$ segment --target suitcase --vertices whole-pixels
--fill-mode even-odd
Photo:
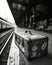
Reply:
[[[40,57],[48,54],[48,37],[46,36],[39,35],[29,34],[31,35],[22,33],[18,33],[16,34],[15,35],[15,43],[23,53],[28,60],[32,60],[32,59]]]

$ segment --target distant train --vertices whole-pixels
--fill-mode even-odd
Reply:
[[[0,29],[10,28],[13,27],[11,23],[2,18],[0,18]]]

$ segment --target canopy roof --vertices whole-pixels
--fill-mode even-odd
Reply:
[[[11,11],[8,5],[7,0],[0,0],[0,17],[1,17],[6,20],[13,24],[15,24],[15,21]]]

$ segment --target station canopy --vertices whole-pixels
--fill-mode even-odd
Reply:
[[[16,25],[15,22],[14,18],[11,11],[7,2],[7,0],[0,0],[0,17],[4,19],[13,24]]]

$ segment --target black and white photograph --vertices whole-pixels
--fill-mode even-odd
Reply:
[[[50,0],[0,0],[0,65],[52,65],[52,1]]]

